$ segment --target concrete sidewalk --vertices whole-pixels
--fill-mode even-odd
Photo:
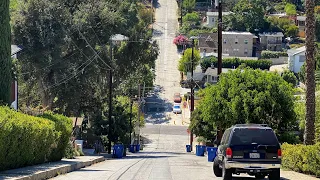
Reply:
[[[104,161],[109,156],[105,156],[102,155],[98,156],[83,156],[77,157],[74,159],[62,159],[61,161],[42,164],[15,169],[0,172],[0,180],[14,179],[15,180],[37,180],[48,179],[54,177],[58,175],[63,174],[80,169],[87,166]]]

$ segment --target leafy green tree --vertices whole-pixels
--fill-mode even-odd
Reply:
[[[183,16],[183,22],[186,22],[199,23],[200,20],[199,15],[197,12],[193,12],[191,13],[187,13],[187,14]]]
[[[214,66],[217,62],[217,57],[213,56],[209,57],[207,57],[202,59],[200,64],[203,71],[204,70],[205,70],[213,64]]]
[[[287,70],[282,73],[282,77],[285,81],[289,83],[294,87],[297,83],[298,82],[297,78],[294,73],[288,70]]]
[[[11,75],[12,62],[11,61],[11,31],[9,21],[10,23],[9,6],[10,1],[8,0],[2,0],[0,3],[0,15],[1,19],[0,24],[0,35],[1,33],[0,40],[0,77],[1,75],[0,84],[0,104],[9,104],[10,102],[10,89],[12,80]]]
[[[232,11],[235,12],[227,17],[226,17],[225,21],[227,25],[226,29],[241,31],[246,30],[251,32],[255,32],[256,28],[262,31],[265,29],[266,23],[264,16],[265,12],[264,5],[263,1],[259,0],[255,0],[251,1],[247,0],[241,0],[237,2]]]
[[[296,15],[297,14],[296,7],[294,4],[288,3],[287,3],[285,7],[286,14],[289,15]]]
[[[191,72],[191,68],[193,63],[193,70],[195,70],[197,65],[198,65],[201,57],[200,58],[200,54],[199,50],[194,49],[194,58],[192,62],[192,48],[189,48],[185,50],[183,55],[179,61],[178,68],[179,71],[184,73]]]
[[[222,74],[220,80],[216,86],[210,86],[204,90],[204,97],[201,101],[198,108],[202,113],[201,117],[209,123],[223,130],[237,123],[260,123],[267,124],[274,129],[277,134],[280,135],[284,132],[293,130],[297,128],[296,115],[294,111],[294,99],[292,87],[282,78],[277,74],[259,70],[245,69],[242,70],[238,69],[237,70]]]
[[[299,30],[299,27],[293,24],[283,27],[285,28],[285,35],[289,37],[294,37],[298,34]]]
[[[212,142],[214,141],[216,132],[216,128],[214,128],[213,124],[211,124],[208,122],[203,120],[203,119],[201,116],[201,111],[197,108],[192,114],[191,118],[191,122],[189,126],[190,130],[197,136],[200,136],[205,138],[206,139],[211,141]]]
[[[196,4],[196,0],[183,0],[183,8],[189,13],[191,13],[194,9]]]

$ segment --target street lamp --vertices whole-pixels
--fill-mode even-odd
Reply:
[[[108,154],[111,154],[111,147],[112,143],[111,142],[113,129],[112,112],[112,80],[113,80],[112,76],[112,72],[113,68],[112,67],[112,63],[114,59],[113,50],[113,46],[114,44],[118,44],[122,42],[123,41],[127,41],[129,38],[123,35],[119,34],[116,34],[112,36],[111,37],[109,41],[110,41],[110,52],[111,62],[111,66],[109,70],[109,115],[109,119],[108,136]]]

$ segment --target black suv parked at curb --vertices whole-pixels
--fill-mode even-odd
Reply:
[[[223,177],[223,180],[232,180],[232,174],[246,173],[259,179],[263,179],[267,174],[270,180],[280,180],[281,151],[280,143],[272,129],[266,125],[260,124],[239,124],[233,126],[225,131],[221,140],[218,144],[217,156],[214,160],[213,167],[214,174],[218,177]]]

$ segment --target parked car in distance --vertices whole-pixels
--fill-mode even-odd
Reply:
[[[175,103],[173,107],[173,113],[177,113],[178,114],[182,113],[182,111],[180,103]]]
[[[214,174],[218,177],[223,177],[223,180],[232,180],[232,174],[246,173],[259,179],[263,179],[266,175],[271,180],[280,180],[280,174],[281,156],[282,154],[280,144],[275,134],[271,128],[266,125],[258,124],[238,124],[227,129],[224,133],[220,143],[216,142],[218,145],[217,155],[214,160],[213,167]]]
[[[175,93],[174,96],[174,102],[177,103],[181,103],[182,99],[180,95],[180,93]]]

